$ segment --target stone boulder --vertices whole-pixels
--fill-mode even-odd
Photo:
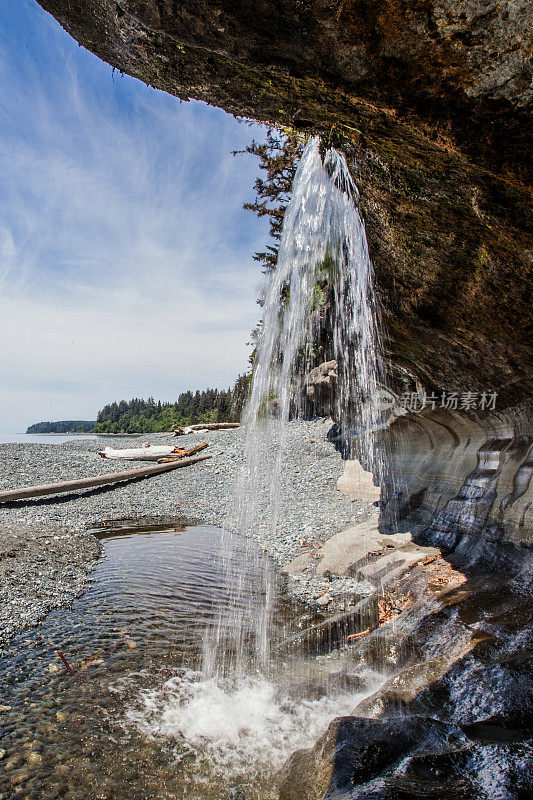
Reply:
[[[422,717],[392,718],[382,721],[350,716],[335,719],[313,748],[294,752],[281,770],[279,800],[322,800],[326,798],[349,798],[354,787],[361,786],[394,767],[409,753],[425,748],[426,752],[438,751],[452,742],[457,744],[460,739],[458,731],[438,721]]]
[[[334,415],[335,400],[337,385],[337,364],[336,360],[330,360],[319,365],[311,369],[305,380],[306,396],[306,400],[311,413],[327,416]]]

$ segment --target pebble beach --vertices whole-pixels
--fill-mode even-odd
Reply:
[[[131,437],[87,439],[77,438],[61,444],[0,444],[0,489],[11,489],[114,472],[143,465],[139,463],[101,459],[97,453],[107,445],[124,448],[172,442],[188,447],[198,441],[207,441],[212,459],[143,480],[90,490],[73,495],[23,501],[0,507],[0,642],[20,627],[36,623],[45,613],[83,592],[92,568],[102,554],[102,546],[90,531],[111,524],[113,520],[152,521],[156,523],[182,519],[231,528],[236,478],[243,459],[245,430],[241,428],[190,434],[169,441],[156,434]],[[324,419],[289,423],[283,458],[279,509],[276,527],[272,528],[267,485],[259,498],[260,523],[249,533],[281,568],[307,547],[317,545],[355,522],[363,521],[375,510],[371,503],[349,499],[336,488],[343,466],[340,455],[325,438],[332,421]],[[302,575],[289,579],[288,594],[310,604],[327,590],[334,595],[357,589],[355,580],[338,578],[333,585],[328,581]]]

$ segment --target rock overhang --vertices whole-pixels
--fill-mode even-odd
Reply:
[[[516,404],[531,393],[531,196],[527,180],[531,165],[527,144],[531,89],[527,78],[528,14],[525,0],[503,5],[494,2],[414,0],[399,5],[395,0],[363,1],[286,0],[255,2],[188,0],[179,4],[164,0],[41,0],[41,6],[50,11],[77,41],[116,68],[183,99],[196,98],[259,121],[321,135],[325,143],[344,150],[358,184],[384,322],[386,352],[392,363],[429,387],[497,390],[504,405]]]

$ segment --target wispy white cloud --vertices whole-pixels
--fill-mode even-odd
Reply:
[[[20,15],[5,22],[11,33],[6,50],[0,57],[0,366],[3,388],[0,394],[0,425],[20,425],[46,417],[90,418],[105,401],[149,393],[169,399],[188,387],[228,384],[246,364],[248,333],[256,322],[255,288],[259,274],[251,256],[264,240],[266,227],[241,208],[250,195],[257,166],[252,160],[230,154],[263,133],[259,128],[245,126],[221,112],[199,103],[184,104],[128,78],[112,77],[111,69],[75,45],[42,10],[23,0]]]

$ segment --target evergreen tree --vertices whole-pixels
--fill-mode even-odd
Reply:
[[[256,253],[253,258],[262,264],[264,273],[267,274],[276,267],[278,250],[286,207],[289,201],[292,185],[298,162],[303,151],[304,141],[302,136],[294,132],[287,132],[283,134],[276,130],[269,129],[264,143],[258,144],[255,140],[243,151],[236,152],[253,154],[259,158],[259,167],[267,176],[257,178],[254,185],[256,196],[254,203],[245,203],[243,208],[253,211],[259,217],[268,216],[270,223],[270,235],[275,244],[267,245],[266,251]]]
[[[190,390],[180,394],[175,402],[171,403],[156,402],[152,396],[145,400],[136,397],[129,401],[114,402],[105,406],[98,414],[96,424],[90,423],[97,433],[146,433],[171,430],[173,426],[217,422],[238,421],[247,396],[250,376],[238,376],[233,389],[225,391],[216,389],[197,390],[194,394]]]

